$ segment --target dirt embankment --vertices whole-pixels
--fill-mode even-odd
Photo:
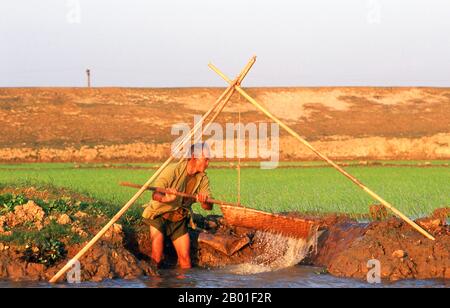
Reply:
[[[368,261],[374,259],[380,262],[381,278],[394,281],[401,279],[450,279],[450,227],[445,223],[450,212],[450,208],[437,210],[434,217],[420,219],[416,222],[436,237],[436,241],[432,241],[426,238],[404,222],[397,218],[392,218],[363,225],[350,221],[336,221],[332,219],[326,223],[328,229],[319,243],[318,253],[311,260],[312,264],[326,267],[327,271],[334,276],[364,279],[372,266],[368,267]],[[440,210],[446,216],[440,215]]]
[[[151,276],[156,274],[155,270],[150,263],[138,259],[129,251],[123,247],[123,243],[112,243],[108,238],[100,241],[93,247],[82,257],[80,262],[81,266],[81,281],[101,281],[105,279],[123,278],[124,279],[135,279],[145,275]],[[43,264],[24,261],[24,246],[8,246],[4,244],[0,244],[0,279],[8,279],[16,281],[47,281],[55,275],[59,269],[81,250],[86,243],[82,243],[68,246],[67,259],[57,265],[48,268]]]
[[[356,138],[349,136],[332,136],[324,140],[311,142],[313,147],[335,160],[358,160],[375,159],[390,160],[394,159],[415,160],[437,160],[450,158],[450,133],[441,133],[437,135],[414,138],[366,137]],[[73,146],[61,149],[44,147],[40,148],[0,148],[0,162],[128,162],[132,161],[137,162],[161,161],[170,156],[171,143],[158,144],[132,143],[133,144],[84,146],[77,148]],[[298,145],[298,141],[291,137],[285,136],[279,139],[279,158],[285,160],[313,160],[317,159],[316,155],[305,147]],[[224,143],[222,154],[227,150]]]
[[[144,161],[159,161],[170,153],[171,143],[180,135],[172,135],[171,130],[175,123],[186,123],[189,127],[193,126],[194,115],[201,115],[208,109],[223,90],[218,88],[144,89],[132,88],[96,88],[92,89],[72,88],[2,88],[0,92],[0,117],[2,121],[2,133],[0,137],[0,162],[28,162],[77,161],[81,162]],[[334,159],[450,159],[450,88],[349,88],[249,88],[249,93],[323,152]],[[235,96],[217,120],[226,135],[225,123],[237,123],[239,103],[242,123],[255,123],[268,122],[266,117],[255,110],[250,104]],[[314,155],[287,135],[284,131],[280,131],[280,160],[314,159]]]
[[[21,281],[38,280],[48,280],[86,244],[109,220],[98,203],[87,197],[65,191],[43,190],[32,188],[2,188],[0,198],[0,279],[8,279]],[[115,278],[133,279],[145,275],[155,275],[155,269],[150,262],[138,258],[125,248],[125,233],[121,224],[114,224],[105,234],[80,260],[81,281],[98,281]]]
[[[443,208],[435,211],[432,217],[419,219],[418,223],[436,237],[436,241],[429,240],[399,219],[391,217],[384,220],[362,224],[343,215],[333,215],[317,218],[321,226],[317,245],[305,246],[310,249],[300,264],[323,267],[329,274],[339,277],[365,279],[369,270],[368,261],[374,259],[380,262],[380,273],[382,279],[393,281],[403,279],[450,279],[450,228],[447,224],[447,220],[450,215],[450,208]],[[254,230],[227,226],[221,217],[212,217],[197,220],[210,234],[199,241],[199,232],[191,233],[193,248],[192,258],[199,267],[215,268],[230,265],[250,264],[254,266],[263,266],[275,269],[289,264],[279,264],[279,260],[284,258],[283,262],[289,262],[285,255],[291,253],[286,245],[280,245],[284,240],[289,245],[295,245],[295,240],[276,237],[277,243],[268,243],[260,240],[260,235]],[[145,255],[150,253],[149,238],[144,231],[137,235],[133,250]],[[173,265],[176,259],[173,249],[169,243],[165,250],[170,252],[166,263]]]
[[[363,224],[342,215],[332,215],[314,218],[320,223],[318,242],[303,243],[290,239],[265,234],[254,230],[230,226],[219,216],[195,217],[198,226],[207,232],[194,231],[190,233],[192,241],[192,259],[195,266],[210,268],[244,264],[277,268],[301,263],[323,267],[329,273],[336,276],[365,279],[368,271],[367,262],[372,259],[379,260],[381,267],[381,278],[390,280],[409,279],[428,279],[439,278],[450,279],[450,228],[447,224],[450,208],[437,209],[431,217],[415,221],[436,237],[436,241],[429,240],[397,218],[387,217],[378,207],[372,207],[371,216],[381,220]],[[85,245],[89,239],[109,220],[99,209],[98,203],[93,207],[74,201],[60,201],[26,200],[18,197],[12,198],[1,195],[3,204],[0,220],[0,279],[25,280],[47,280]],[[81,280],[86,281],[100,281],[104,279],[117,278],[133,279],[145,275],[152,276],[157,275],[157,270],[149,260],[151,249],[148,228],[137,222],[125,227],[116,223],[104,236],[81,260]],[[166,255],[163,266],[176,266],[176,255],[171,243],[167,240]],[[35,189],[22,189],[23,196],[29,198],[34,196],[53,197],[53,193],[39,191]],[[300,243],[300,250],[290,249]],[[288,215],[302,216],[295,212]],[[300,257],[291,253],[303,253]]]

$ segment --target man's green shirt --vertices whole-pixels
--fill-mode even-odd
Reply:
[[[174,188],[180,192],[185,192],[188,177],[187,168],[188,160],[184,160],[180,162],[168,165],[154,182],[152,186],[163,188]],[[163,203],[153,200],[150,203],[146,204],[142,216],[147,219],[153,219],[165,213],[173,211],[183,206],[183,197],[177,196],[175,200],[169,203]],[[206,193],[210,196],[210,191],[209,180],[205,172],[195,174],[195,183],[191,194]],[[189,211],[190,209],[192,203],[189,203]]]

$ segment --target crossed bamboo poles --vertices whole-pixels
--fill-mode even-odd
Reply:
[[[326,156],[315,149],[311,144],[301,137],[294,131],[271,113],[249,95],[238,85],[234,85],[235,89],[245,98],[258,109],[271,119],[278,124],[290,134],[333,167],[349,179],[373,198],[379,201],[383,205],[389,209],[406,222],[422,234],[431,240],[435,240],[435,238],[421,227],[398,210],[388,202],[375,193],[353,176],[340,167]],[[228,84],[232,85],[232,81],[210,62],[209,67],[225,80]]]
[[[231,80],[216,67],[211,62],[208,66],[220,76],[229,84],[228,88],[224,91],[211,108],[203,115],[201,119],[173,150],[171,155],[139,190],[121,209],[92,239],[62,268],[48,281],[54,283],[82,257],[107,231],[135,202],[147,189],[167,165],[173,161],[187,143],[194,137],[194,143],[200,139],[203,134],[222,111],[228,101],[236,90],[245,98],[258,109],[271,119],[278,124],[296,139],[306,146],[317,155],[349,179],[373,198],[377,200],[422,234],[431,240],[435,240],[435,238],[414,222],[351,175],[313,147],[313,146],[271,113],[243,90],[240,85],[243,80],[255,62],[257,57],[253,56],[235,80]],[[202,128],[203,123],[215,109],[214,114],[202,130],[202,134],[196,135],[200,128]]]
[[[255,62],[257,57],[253,56],[235,80],[231,82],[229,86],[221,95],[210,109],[205,113],[197,124],[193,127],[188,135],[183,138],[177,146],[173,150],[170,156],[159,168],[152,176],[121,209],[84,247],[62,268],[48,281],[52,283],[56,283],[62,275],[74,265],[76,261],[80,259],[107,231],[135,202],[147,189],[150,185],[159,175],[166,166],[173,161],[187,143],[190,142],[192,137],[194,137],[194,143],[200,139],[204,133],[221,112],[235,91],[235,85],[239,85],[243,80]],[[215,109],[215,114],[209,119],[207,125],[202,130],[202,134],[196,135],[200,128],[202,128],[203,123],[211,114]]]

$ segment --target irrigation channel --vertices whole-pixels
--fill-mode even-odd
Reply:
[[[328,274],[318,274],[319,268],[304,266],[296,266],[271,272],[267,272],[245,275],[238,274],[234,272],[235,268],[227,268],[210,270],[197,268],[192,269],[185,274],[173,269],[169,270],[162,270],[159,277],[153,277],[134,280],[125,280],[119,279],[107,280],[100,282],[84,282],[77,284],[60,283],[55,285],[44,282],[20,282],[0,281],[0,287],[34,287],[43,288],[56,287],[63,288],[82,287],[80,288],[93,287],[107,288],[116,287],[145,288],[156,288],[160,287],[179,288],[256,288],[317,288],[340,287],[363,288],[404,287],[413,288],[418,287],[441,288],[450,287],[450,283],[443,280],[403,280],[396,282],[386,282],[384,281],[380,284],[370,284],[365,281],[360,280],[334,277]]]

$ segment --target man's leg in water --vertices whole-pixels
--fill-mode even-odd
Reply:
[[[151,249],[151,259],[159,266],[163,255],[164,243],[164,236],[159,230],[152,226],[150,226]]]
[[[188,233],[185,233],[185,234],[179,237],[173,241],[173,244],[177,253],[179,266],[183,269],[187,269],[191,268],[190,249],[190,238]]]

